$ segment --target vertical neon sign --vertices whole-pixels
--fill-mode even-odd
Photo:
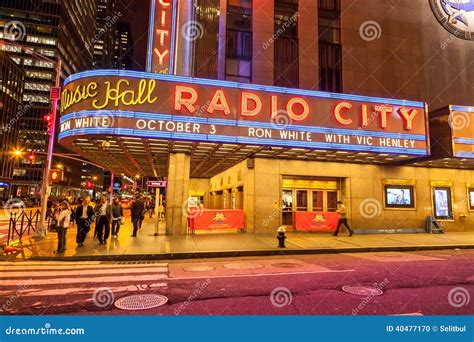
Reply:
[[[146,70],[150,72],[165,74],[174,74],[174,55],[176,22],[177,0],[151,0],[148,45],[147,63]]]

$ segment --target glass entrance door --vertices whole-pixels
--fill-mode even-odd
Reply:
[[[287,226],[293,226],[293,217],[294,212],[299,211],[322,212],[335,212],[337,209],[337,203],[339,196],[339,190],[313,189],[284,189],[282,192],[282,202],[281,206],[282,218],[282,225]]]

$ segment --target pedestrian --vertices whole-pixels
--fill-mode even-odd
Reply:
[[[338,208],[337,211],[340,215],[336,230],[333,235],[336,236],[338,235],[340,228],[343,224],[346,227],[349,232],[349,236],[353,236],[353,232],[351,228],[349,227],[347,219],[347,210],[342,201],[338,201],[337,204]]]
[[[66,240],[67,230],[69,226],[70,222],[70,215],[69,204],[67,201],[63,201],[60,206],[60,211],[56,213],[57,226],[58,238],[58,246],[55,252],[56,254],[60,254],[65,252],[66,246]]]
[[[124,217],[123,211],[123,207],[121,206],[119,198],[115,198],[112,207],[112,237],[115,238],[117,237],[120,229],[120,227],[123,222],[123,215]]]
[[[96,206],[95,211],[97,219],[96,218],[96,223],[97,237],[99,241],[99,245],[103,245],[107,243],[106,242],[110,234],[110,223],[112,214],[111,205],[107,203],[107,196],[102,196],[100,203]]]
[[[49,221],[49,230],[53,232],[56,232],[58,223],[57,220],[57,215],[61,212],[61,208],[59,203],[57,202],[52,202],[50,211],[48,216],[50,220]]]
[[[75,218],[78,226],[76,238],[76,242],[78,247],[82,247],[88,232],[93,221],[94,211],[90,203],[90,197],[88,196],[84,198],[82,204],[76,208],[75,214]]]
[[[131,237],[135,237],[137,236],[137,232],[141,227],[141,223],[143,219],[145,208],[144,204],[140,197],[140,195],[136,195],[136,200],[132,203],[130,208],[131,212],[131,219],[133,226],[133,232],[131,236]]]
[[[152,218],[155,210],[155,200],[152,198],[150,198],[149,203],[149,217]]]

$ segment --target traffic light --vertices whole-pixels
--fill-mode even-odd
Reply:
[[[48,131],[48,134],[51,134],[52,132],[52,128],[54,127],[54,123],[53,116],[52,114],[48,114],[43,117]]]
[[[28,157],[29,162],[30,164],[34,164],[36,158],[34,154],[30,154]]]
[[[62,180],[63,176],[63,175],[61,170],[52,169],[50,173],[50,182],[52,183],[56,183]]]
[[[93,183],[91,181],[87,181],[86,184],[86,189],[92,189],[93,187]]]

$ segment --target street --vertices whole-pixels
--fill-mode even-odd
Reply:
[[[1,314],[40,315],[73,314],[124,315],[353,315],[473,315],[474,306],[470,297],[474,290],[474,277],[473,272],[474,250],[439,250],[406,253],[398,252],[388,252],[257,257],[160,261],[98,262],[40,262],[34,261],[1,263],[1,281],[0,308]],[[128,296],[151,294],[166,296],[169,302],[161,306],[146,310],[120,310],[113,305],[116,300]],[[363,292],[359,295],[347,293],[341,289],[346,285],[367,286],[376,292]]]

